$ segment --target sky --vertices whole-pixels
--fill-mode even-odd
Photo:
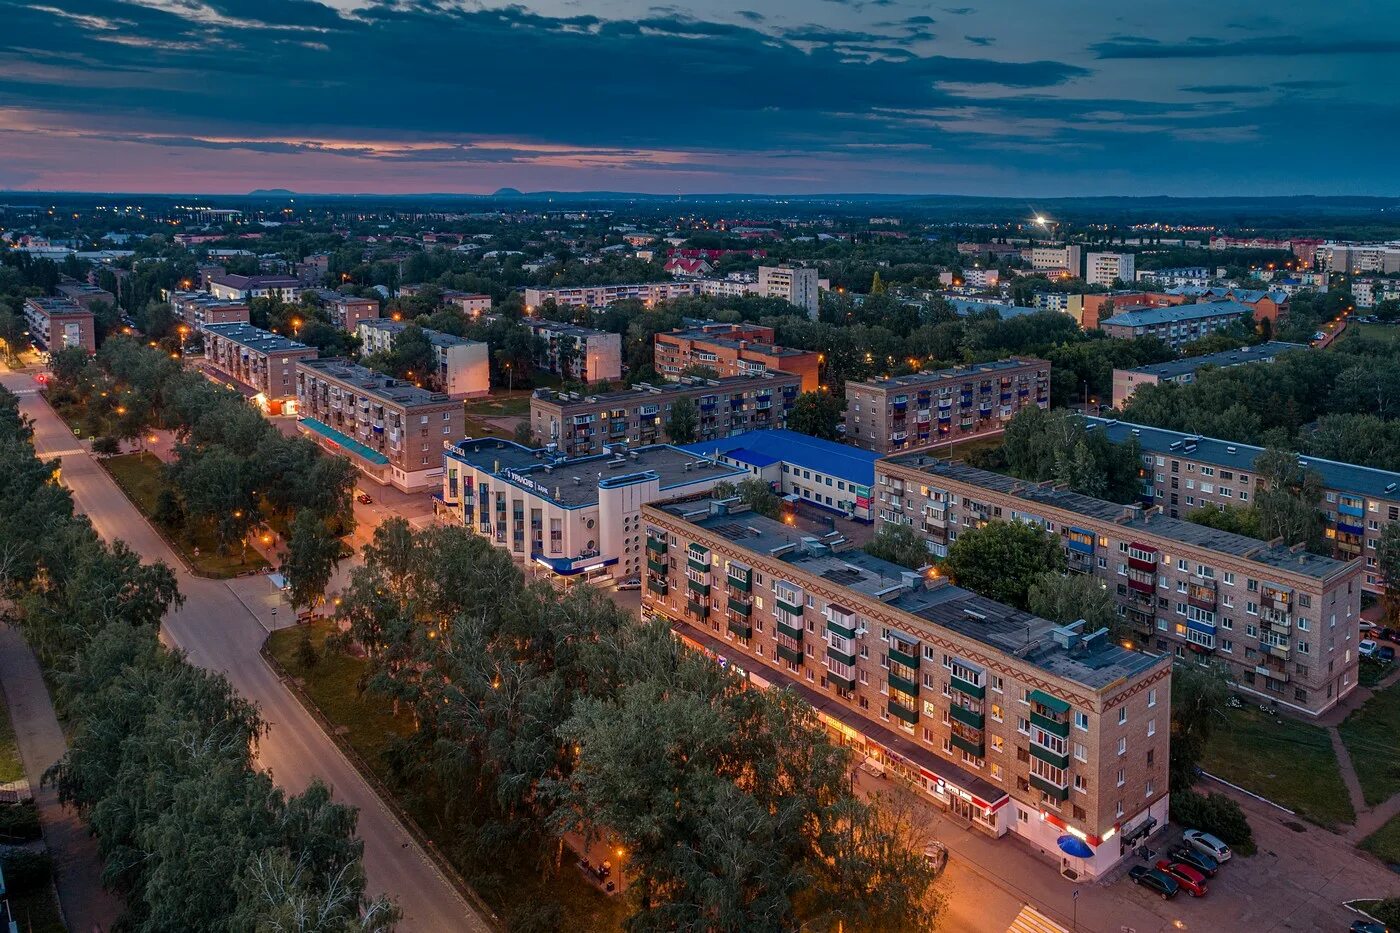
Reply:
[[[264,187],[311,193],[489,193],[504,186],[525,190],[799,194],[849,192],[1021,196],[1142,195],[1398,194],[1400,2],[1347,0],[1300,9],[1273,0],[952,0],[947,4],[898,0],[693,0],[683,7],[632,0],[531,0],[511,5],[468,0],[0,0],[0,189],[237,194]]]

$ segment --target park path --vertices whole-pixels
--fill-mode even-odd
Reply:
[[[1342,739],[1339,729],[1340,724],[1373,696],[1400,681],[1400,668],[1397,668],[1371,688],[1359,687],[1340,704],[1321,717],[1320,722],[1327,730],[1336,758],[1340,774],[1346,787],[1356,817],[1351,827],[1343,833],[1343,837],[1354,844],[1358,844],[1400,814],[1400,792],[1374,806],[1367,805],[1364,793],[1349,750]]]

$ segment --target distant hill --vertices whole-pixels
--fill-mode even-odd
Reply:
[[[248,193],[248,197],[288,197],[295,196],[297,193],[287,189],[276,188],[274,189],[256,189]]]
[[[523,193],[518,189],[511,187],[503,187],[496,190],[491,197],[501,198],[506,197],[506,198],[513,197],[517,198],[523,196]]]

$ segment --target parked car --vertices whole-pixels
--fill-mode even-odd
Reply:
[[[368,493],[359,493],[356,497],[356,501],[362,504],[368,505],[373,503],[373,499]]]
[[[1209,878],[1214,878],[1219,869],[1219,862],[1209,855],[1187,845],[1181,845],[1168,851],[1168,857],[1173,861],[1187,865]]]
[[[1391,627],[1387,626],[1380,629],[1379,634],[1379,639],[1393,642],[1397,640],[1395,630]]]
[[[1320,341],[1325,340],[1327,335],[1323,332],[1320,331],[1315,333],[1312,337],[1312,341]]]
[[[1376,641],[1372,639],[1364,639],[1359,642],[1358,651],[1359,655],[1363,657],[1372,657],[1375,653],[1378,646]]]
[[[1390,933],[1389,927],[1385,924],[1378,921],[1358,919],[1352,922],[1350,929],[1350,933]]]
[[[943,843],[935,840],[930,842],[925,848],[923,853],[924,857],[932,869],[934,877],[938,877],[946,867],[949,855],[947,848]]]
[[[1378,647],[1375,656],[1381,661],[1388,663],[1392,663],[1395,661],[1396,653],[1395,647],[1388,645]]]
[[[1359,624],[1359,629],[1363,634],[1374,637],[1373,633],[1374,633],[1378,630],[1378,626],[1373,622],[1362,620]]]
[[[1135,865],[1130,868],[1128,874],[1133,883],[1151,889],[1165,900],[1169,900],[1178,893],[1180,886],[1175,879],[1161,871],[1145,865]]]
[[[1187,829],[1183,835],[1183,841],[1189,846],[1210,856],[1220,863],[1230,860],[1232,853],[1230,849],[1223,841],[1209,833],[1194,829]]]
[[[1162,859],[1155,864],[1157,869],[1177,881],[1180,887],[1193,897],[1204,897],[1208,890],[1204,874],[1183,863]]]
[[[641,581],[639,577],[631,577],[618,582],[616,586],[617,590],[622,591],[639,590],[641,587]]]

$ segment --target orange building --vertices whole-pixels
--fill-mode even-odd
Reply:
[[[1186,296],[1156,292],[1138,291],[1114,291],[1103,293],[1072,296],[1067,310],[1076,320],[1084,331],[1097,328],[1102,320],[1112,317],[1116,311],[1127,308],[1164,307],[1184,304],[1189,300]]]
[[[774,332],[773,328],[747,323],[729,324],[710,321],[687,320],[683,329],[655,335],[654,344],[654,365],[657,373],[668,379],[676,380],[691,367],[702,366],[712,368],[722,377],[741,375],[750,376],[777,371],[795,374],[801,376],[801,391],[816,391],[820,383],[820,356],[817,352],[783,347],[773,344]]]

